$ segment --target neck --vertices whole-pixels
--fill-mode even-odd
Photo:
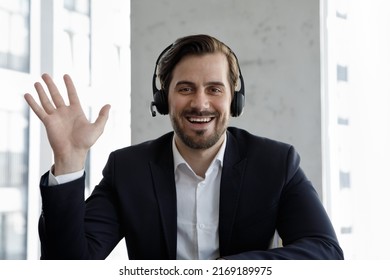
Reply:
[[[177,148],[181,155],[184,159],[198,176],[205,178],[205,174],[212,161],[215,157],[221,147],[224,140],[226,136],[224,134],[212,147],[205,149],[195,149],[191,148],[186,145],[175,135],[175,143]]]

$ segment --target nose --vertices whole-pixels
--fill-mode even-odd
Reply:
[[[203,109],[208,109],[210,105],[209,103],[209,99],[207,93],[202,89],[198,89],[194,95],[192,95],[191,103],[191,107],[200,111],[205,110]]]

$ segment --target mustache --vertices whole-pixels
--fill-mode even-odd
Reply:
[[[191,109],[187,109],[189,110],[184,110],[181,115],[184,116],[190,116],[207,117],[218,117],[219,115],[219,113],[217,112],[213,112],[205,110],[201,110]]]

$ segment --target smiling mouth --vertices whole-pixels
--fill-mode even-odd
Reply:
[[[202,124],[211,122],[214,118],[212,117],[187,117],[187,119],[190,123],[197,124]]]

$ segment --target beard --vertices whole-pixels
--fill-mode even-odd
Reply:
[[[213,146],[220,140],[221,136],[225,133],[227,129],[228,119],[226,116],[222,116],[218,113],[203,112],[195,111],[183,111],[179,116],[175,115],[171,115],[171,120],[172,126],[176,134],[187,147],[194,149],[207,149]],[[190,135],[186,133],[179,119],[186,121],[186,115],[192,115],[201,116],[205,117],[212,116],[215,123],[214,132],[209,136],[205,136],[207,130],[199,130],[195,131],[195,136]]]

